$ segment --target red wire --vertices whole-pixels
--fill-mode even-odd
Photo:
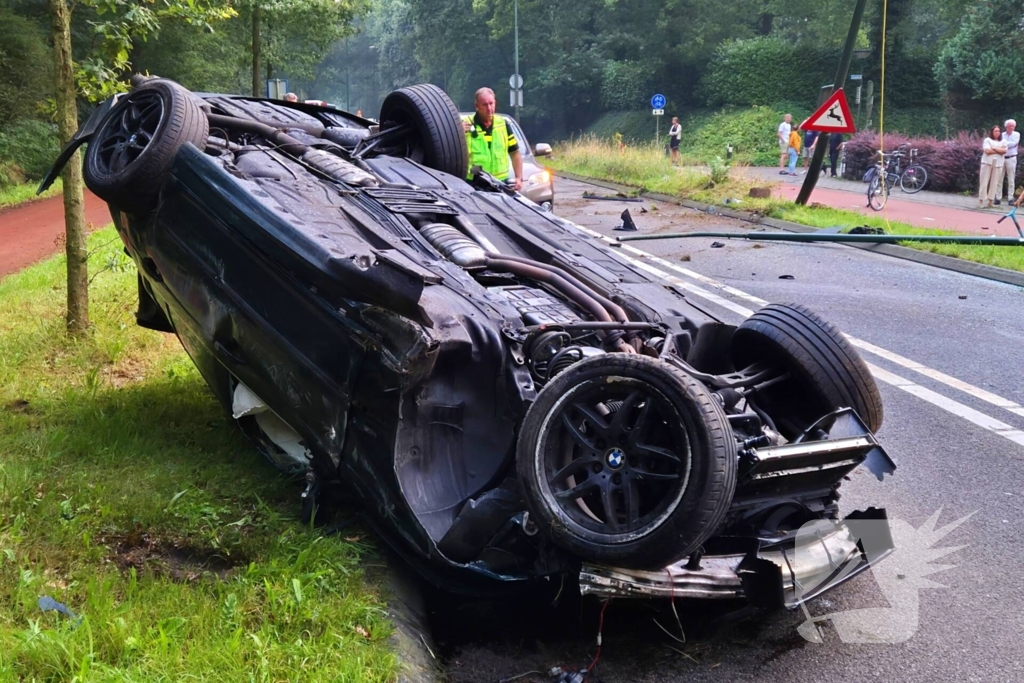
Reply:
[[[591,672],[596,665],[600,657],[601,652],[603,624],[605,611],[610,601],[610,597],[604,601],[599,618],[599,625],[597,637],[597,641],[598,645],[594,659],[586,669],[587,675]]]

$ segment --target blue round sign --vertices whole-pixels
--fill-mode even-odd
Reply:
[[[651,100],[651,104],[652,108],[657,109],[664,109],[666,104],[666,98],[661,94],[655,94]]]

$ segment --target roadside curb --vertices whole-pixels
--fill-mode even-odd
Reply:
[[[1024,288],[1024,273],[897,245],[881,244],[870,245],[862,244],[843,245],[978,277]],[[638,196],[674,204],[695,210],[789,232],[806,233],[815,232],[819,229],[792,222],[758,215],[752,213],[661,194],[641,191]],[[587,177],[564,171],[556,171],[563,177],[628,194],[637,193],[637,188]]]
[[[389,552],[382,553],[386,566],[387,613],[395,628],[389,642],[399,661],[400,667],[396,683],[440,683],[440,662],[436,658],[432,636],[427,621],[427,613],[422,594],[419,588],[419,579],[403,560]]]

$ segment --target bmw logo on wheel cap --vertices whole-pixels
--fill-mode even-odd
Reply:
[[[624,452],[618,448],[613,448],[606,453],[606,462],[610,468],[617,469],[623,465],[625,458]]]

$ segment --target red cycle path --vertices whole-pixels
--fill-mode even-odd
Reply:
[[[875,211],[867,206],[866,192],[859,193],[818,187],[814,189],[809,203],[819,203],[837,209],[855,210],[869,216],[882,217],[920,227],[953,230],[970,234],[996,236],[1019,236],[1011,220],[995,223],[1004,213],[967,210],[899,198],[898,193],[890,197],[882,211]],[[801,185],[785,183],[776,187],[774,193],[777,197],[795,200]],[[1024,226],[1024,210],[1018,219]]]
[[[63,250],[63,237],[65,232],[63,198],[60,195],[0,210],[0,277],[16,272],[29,265]],[[90,230],[104,226],[112,221],[107,204],[87,190],[85,194],[85,208],[86,220]]]

